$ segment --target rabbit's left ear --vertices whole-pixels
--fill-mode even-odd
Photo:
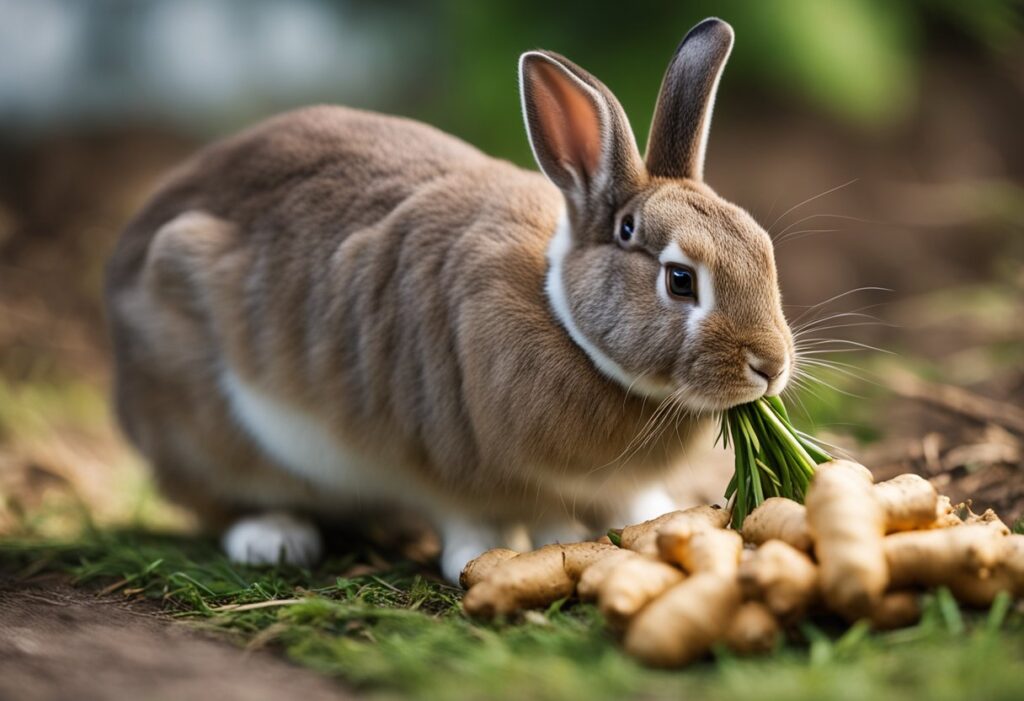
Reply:
[[[520,82],[523,111],[527,130],[536,161],[545,175],[573,201],[579,204],[598,197],[621,180],[635,177],[642,167],[634,138],[622,108],[612,93],[596,78],[560,55],[545,50],[524,53],[520,60]]]
[[[645,158],[648,172],[656,176],[702,180],[704,157],[714,102],[720,76],[733,46],[734,32],[729,24],[716,18],[708,18],[692,28],[678,47],[663,79],[648,140]]]

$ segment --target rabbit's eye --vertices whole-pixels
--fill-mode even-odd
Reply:
[[[635,231],[635,224],[633,216],[627,213],[621,220],[619,231],[619,237],[623,242],[627,242],[631,240]]]
[[[696,299],[696,273],[690,268],[683,266],[675,265],[671,265],[667,267],[666,277],[668,290],[671,296],[684,299]]]

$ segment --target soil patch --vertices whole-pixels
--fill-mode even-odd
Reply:
[[[118,699],[178,700],[187,698],[256,701],[300,698],[306,701],[349,699],[352,695],[318,674],[289,664],[270,652],[243,650],[189,626],[166,619],[154,606],[74,588],[64,581],[28,585],[0,579],[0,699],[27,701],[84,701]]]

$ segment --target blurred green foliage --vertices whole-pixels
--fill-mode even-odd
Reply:
[[[599,77],[621,100],[643,145],[664,67],[687,29],[706,16],[719,16],[734,25],[738,39],[722,87],[721,104],[740,104],[747,110],[760,99],[797,103],[800,109],[816,109],[861,129],[879,129],[898,121],[913,107],[927,40],[950,43],[988,54],[997,62],[1021,44],[1022,26],[1021,0],[913,0],[899,3],[886,0],[811,0],[651,2],[637,1],[627,4],[605,0],[487,2],[440,0],[444,71],[440,91],[413,108],[417,116],[460,135],[485,150],[523,164],[532,162],[522,130],[516,83],[516,59],[522,51],[539,47],[561,52]]]

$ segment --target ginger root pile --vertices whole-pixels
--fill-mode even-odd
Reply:
[[[763,653],[774,649],[785,634],[809,614],[831,611],[851,622],[866,618],[876,630],[911,626],[921,617],[920,594],[928,588],[946,585],[965,606],[989,606],[1000,592],[1024,598],[1024,535],[1014,535],[992,510],[961,518],[928,481],[909,473],[875,485],[868,469],[850,461],[836,460],[820,465],[807,491],[806,506],[787,499],[769,498],[747,516],[741,531],[729,530],[730,512],[715,506],[700,506],[622,528],[617,546],[604,541],[549,545],[521,555],[505,548],[488,551],[466,566],[460,582],[468,590],[463,601],[464,611],[475,617],[507,616],[575,595],[586,601],[595,601],[611,628],[620,634],[625,651],[652,666],[679,667],[700,658],[719,642],[739,654]]]

